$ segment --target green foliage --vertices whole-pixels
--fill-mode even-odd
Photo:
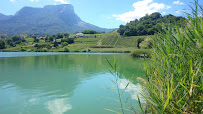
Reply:
[[[54,40],[54,37],[52,36],[50,36],[49,39],[50,42]]]
[[[146,58],[151,57],[151,51],[153,50],[147,49],[138,49],[133,51],[130,53],[131,58],[132,57],[141,57],[145,58],[148,57]]]
[[[67,46],[65,47],[64,48],[64,52],[69,52],[69,50]]]
[[[152,48],[152,38],[151,37],[147,37],[145,40],[140,43],[139,42],[139,47],[142,49],[148,49]]]
[[[39,46],[39,44],[35,44],[34,47],[38,48]]]
[[[27,49],[26,52],[32,52],[32,50],[31,49]]]
[[[93,30],[83,30],[82,33],[85,34],[96,34],[97,32]]]
[[[60,39],[63,38],[63,34],[59,33],[56,34],[56,39]]]
[[[88,52],[92,51],[88,48],[87,51]]]
[[[70,44],[74,43],[74,38],[67,38],[65,39],[61,39],[61,42],[68,42],[66,43]]]
[[[14,42],[21,41],[21,37],[19,36],[12,36],[11,38]]]
[[[13,43],[13,39],[9,38],[6,40],[7,45],[9,45],[13,47],[15,47],[16,46],[14,42]]]
[[[68,46],[68,43],[66,42],[62,42],[62,47]]]
[[[202,97],[203,89],[203,44],[203,21],[202,17],[199,17],[197,11],[198,6],[195,0],[195,8],[192,16],[187,15],[187,23],[186,27],[181,28],[177,26],[174,28],[169,26],[167,30],[164,27],[164,32],[162,32],[155,37],[153,43],[153,48],[152,55],[151,64],[147,64],[146,69],[146,81],[143,85],[143,96],[145,97],[146,101],[145,105],[147,112],[152,113],[194,113],[194,114],[198,113],[202,113],[203,109],[203,95]]]
[[[48,52],[48,49],[47,48],[43,48],[42,47],[41,52]]]
[[[36,47],[37,49],[48,48],[46,49],[51,49],[51,46],[48,44],[35,44],[34,47]]]
[[[6,48],[6,45],[5,40],[1,39],[0,40],[0,49],[2,49]]]
[[[137,47],[140,48],[140,43],[145,40],[143,38],[139,38],[138,40],[137,38]]]
[[[54,43],[54,47],[58,47],[58,43],[55,39]]]
[[[64,38],[68,38],[69,36],[69,34],[67,33],[57,33],[56,35],[52,35],[54,38],[59,39]]]
[[[25,38],[21,38],[22,43],[23,42],[26,42]]]
[[[139,48],[139,43],[140,43],[148,36],[137,36],[123,37],[117,34],[112,34],[108,35],[99,41],[100,45],[105,46],[121,47],[132,47]]]
[[[35,36],[34,41],[35,42],[39,42],[39,38],[38,40]]]
[[[21,51],[23,52],[27,50],[21,47]]]
[[[161,24],[164,23],[166,25],[170,24],[171,25],[183,26],[185,24],[181,22],[184,22],[185,18],[181,17],[176,17],[170,14],[163,17],[161,15],[159,12],[155,12],[150,15],[147,15],[143,17],[138,20],[136,18],[135,20],[128,23],[124,26],[125,25],[120,25],[119,30],[118,28],[118,33],[121,35],[132,36],[149,35],[153,35],[159,31],[160,29],[161,31]]]

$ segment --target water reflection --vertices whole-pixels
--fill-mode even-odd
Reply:
[[[72,109],[72,105],[67,103],[68,101],[68,99],[55,99],[51,101],[49,101],[45,104],[47,109],[48,109],[51,114],[63,114],[64,112],[68,112],[67,111]]]
[[[142,91],[142,87],[139,83],[135,84],[134,84],[131,82],[125,79],[121,79],[119,85],[119,89],[120,89],[124,90],[126,88],[125,92],[129,92],[127,93],[131,94],[131,98],[135,100],[138,100],[138,95],[140,100],[143,104],[145,101],[145,100],[140,94],[144,93]],[[128,85],[127,89],[126,86],[126,85]]]
[[[114,55],[120,64],[118,68],[119,73],[125,74],[121,77],[121,80],[130,79],[133,75],[136,80],[136,76],[143,76],[143,69],[141,68],[142,60],[138,59],[129,59],[128,54],[115,54],[117,55],[109,54],[100,55],[92,54],[73,54],[45,55],[41,56],[11,57],[6,57],[0,58],[0,102],[0,113],[12,113],[16,112],[23,113],[36,113],[40,114],[49,113],[58,114],[68,112],[73,113],[83,113],[87,110],[92,111],[89,110],[95,109],[91,112],[109,113],[104,111],[103,110],[107,103],[108,102],[102,100],[103,104],[97,104],[102,101],[95,99],[103,96],[107,96],[108,92],[104,89],[106,85],[105,84],[110,81],[105,77],[111,75],[107,69],[109,66],[105,58],[108,58],[112,63]],[[137,83],[135,79],[130,85],[129,92],[134,91],[133,88],[139,88],[139,85],[132,85]],[[126,82],[120,85],[120,89],[124,89],[123,88]],[[88,103],[92,104],[91,107],[87,105]],[[124,64],[126,66],[123,68]],[[77,109],[80,108],[80,111]]]

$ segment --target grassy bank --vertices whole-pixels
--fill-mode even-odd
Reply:
[[[197,2],[195,2],[196,7],[193,10],[193,16],[188,15],[187,26],[183,28],[175,27],[168,27],[167,29],[163,28],[164,32],[161,33],[156,36],[153,43],[153,50],[151,54],[152,56],[150,64],[146,64],[146,81],[141,80],[143,87],[143,96],[146,100],[146,104],[140,104],[142,109],[143,113],[190,113],[188,114],[197,113],[203,113],[203,67],[203,22],[202,17],[199,17],[197,9],[198,7]]]
[[[133,57],[145,57],[150,58],[151,57],[151,53],[152,49],[137,49],[133,51],[131,51],[130,56]]]

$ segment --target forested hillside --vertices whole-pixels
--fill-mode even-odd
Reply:
[[[124,26],[125,25],[120,25],[118,31],[120,34],[121,35],[132,36],[149,35],[154,35],[157,31],[161,29],[161,25],[163,24],[167,25],[166,26],[170,24],[171,25],[183,26],[185,18],[181,17],[177,17],[170,14],[165,16],[162,16],[159,12],[155,12],[150,15],[146,15],[138,20],[136,18],[135,20],[128,23]]]

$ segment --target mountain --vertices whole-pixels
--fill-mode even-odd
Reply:
[[[13,16],[8,16],[0,13],[0,20],[5,20],[11,18]]]
[[[98,27],[83,21],[75,14],[73,6],[70,4],[65,4],[61,5],[49,5],[42,8],[25,7],[20,10],[13,16],[8,18],[8,17],[4,15],[0,15],[0,34],[24,34],[28,33],[47,34],[53,34],[66,32],[69,33],[73,33],[78,32],[84,30],[107,31],[105,32],[110,31],[110,30]]]

